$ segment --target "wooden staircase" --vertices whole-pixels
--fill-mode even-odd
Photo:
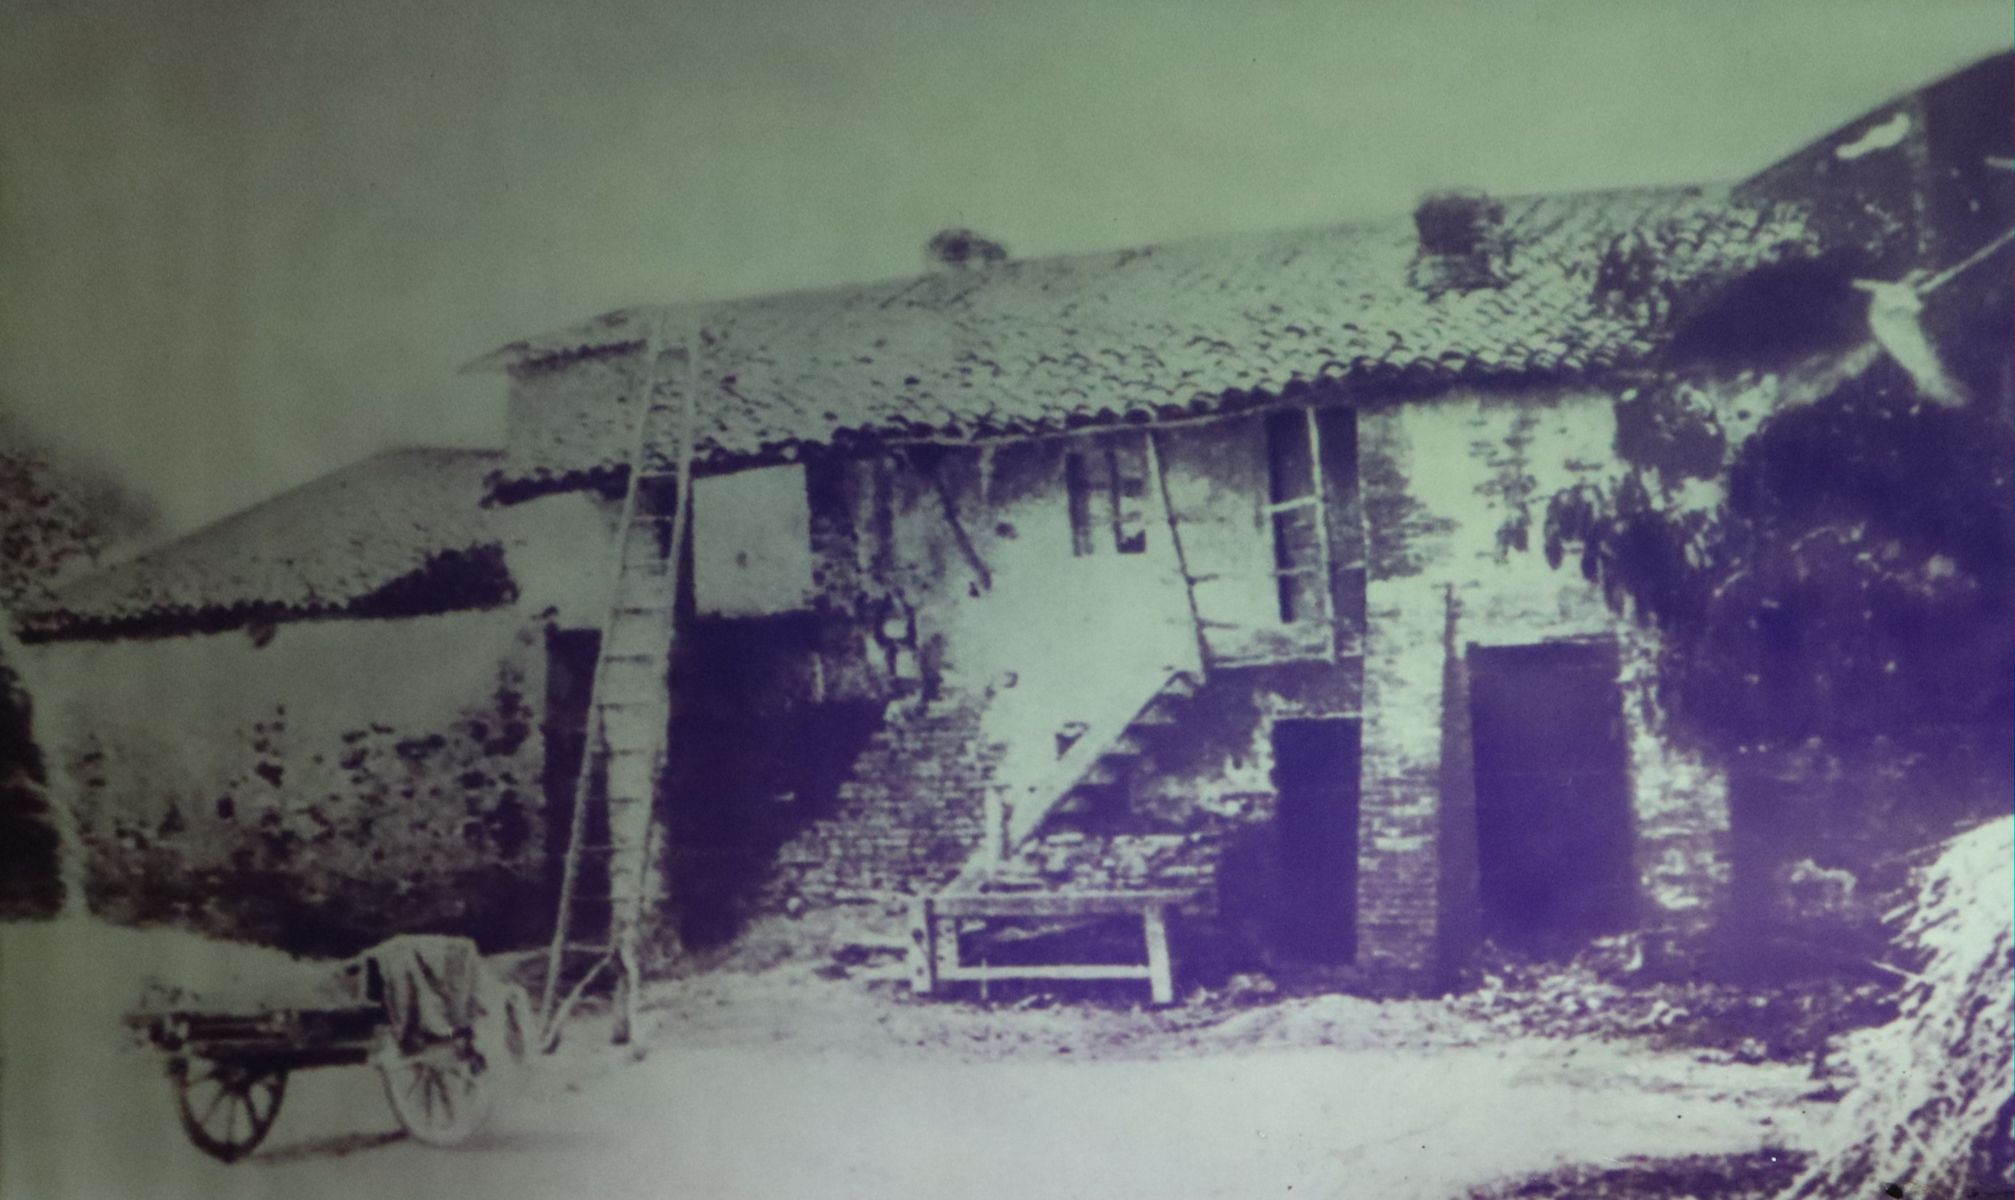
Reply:
[[[969,880],[1005,863],[1059,812],[1098,807],[1112,799],[1106,792],[1126,785],[1144,754],[1153,731],[1176,724],[1189,699],[1197,693],[1201,682],[1194,672],[1172,669],[1144,691],[1122,696],[1088,720],[1058,733],[1058,755],[1054,765],[1036,779],[991,797],[987,840],[964,877]]]
[[[656,788],[667,757],[671,707],[669,678],[684,539],[689,536],[694,391],[690,348],[677,354],[687,360],[687,378],[674,405],[658,399],[661,368],[668,349],[656,334],[646,343],[646,368],[609,575],[608,602],[590,689],[587,748],[577,775],[554,930],[548,953],[539,1011],[545,1049],[555,1048],[569,1011],[591,983],[607,969],[617,971],[615,1042],[630,1039],[640,974],[638,947],[651,903],[665,892],[658,871]],[[676,448],[670,468],[654,459],[654,448],[669,445]],[[604,786],[593,787],[599,765]]]
[[[1177,669],[1157,677],[1152,685],[1119,698],[1088,719],[1058,732],[1056,762],[1030,782],[1009,785],[989,796],[986,838],[953,883],[937,893],[918,897],[912,907],[910,960],[913,991],[928,995],[945,982],[1011,980],[1140,980],[1147,983],[1153,1003],[1171,1003],[1173,988],[1168,933],[1168,911],[1188,898],[1186,890],[1166,888],[1082,889],[1046,884],[1028,871],[1021,852],[1039,841],[1046,828],[1065,814],[1095,814],[1122,819],[1127,787],[1157,731],[1174,727],[1202,684],[1198,672]],[[972,964],[961,959],[961,929],[1001,921],[1034,921],[1065,925],[1119,915],[1141,921],[1144,962],[1068,963]]]

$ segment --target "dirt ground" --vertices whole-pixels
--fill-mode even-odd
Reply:
[[[1570,1164],[1614,1165],[1637,1157],[1796,1152],[1824,1113],[1808,1066],[1657,1048],[1643,1038],[1521,1035],[1443,1001],[1375,1002],[1338,995],[1193,995],[1171,1009],[1146,1009],[1124,988],[1059,1000],[1039,995],[920,1001],[908,995],[894,924],[852,914],[756,928],[730,952],[706,957],[651,989],[637,1047],[608,1047],[606,1013],[587,1011],[521,1094],[473,1144],[433,1150],[402,1139],[368,1068],[342,1068],[297,1074],[267,1146],[235,1167],[208,1161],[183,1142],[157,1062],[116,1028],[145,976],[258,977],[286,964],[263,951],[220,950],[174,932],[0,925],[0,1195],[14,1198],[287,1196],[694,1197],[1132,1197],[1369,1196],[1435,1200]]]

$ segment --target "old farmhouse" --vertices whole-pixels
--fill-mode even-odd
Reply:
[[[1740,861],[1723,771],[1672,736],[1651,685],[1656,634],[1546,546],[1553,498],[1648,477],[1662,506],[1711,507],[1722,467],[1765,419],[1870,371],[1904,371],[1943,403],[2012,405],[2005,365],[1980,369],[1955,352],[2006,290],[2015,202],[2002,56],[1883,108],[1739,184],[1530,197],[1441,194],[1394,220],[1023,262],[968,255],[912,280],[623,312],[507,345],[476,364],[508,392],[508,445],[497,452],[413,450],[382,455],[79,583],[20,624],[35,654],[52,763],[75,788],[101,909],[234,923],[263,935],[333,943],[390,925],[473,928],[498,941],[544,937],[571,841],[590,907],[638,900],[690,940],[727,937],[752,911],[928,895],[1173,895],[1184,939],[1347,967],[1369,987],[1431,987],[1448,980],[1483,937],[1544,950],[1625,928],[1697,933],[1724,911]],[[595,808],[574,818],[584,761]]]

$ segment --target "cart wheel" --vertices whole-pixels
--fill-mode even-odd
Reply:
[[[388,1100],[403,1128],[417,1141],[434,1146],[453,1146],[464,1142],[482,1127],[497,1102],[495,1072],[488,1069],[483,1057],[457,1041],[435,1043],[415,1053],[385,1055],[377,1061]]]
[[[171,1070],[181,1124],[189,1140],[206,1154],[229,1164],[255,1150],[270,1131],[284,1098],[287,1073],[285,1068],[198,1059],[173,1063]]]

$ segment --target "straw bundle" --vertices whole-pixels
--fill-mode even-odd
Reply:
[[[1795,1200],[1842,1200],[1883,1194],[1920,1200],[1990,1194],[2015,1186],[2015,1076],[2010,1076],[2015,1017],[2015,819],[2003,818],[1954,838],[1919,877],[1917,897],[1901,911],[1900,944],[1919,968],[1904,990],[1895,1022],[1854,1035],[1843,1052],[1856,1081],[1835,1115],[1808,1171],[1787,1194]]]

